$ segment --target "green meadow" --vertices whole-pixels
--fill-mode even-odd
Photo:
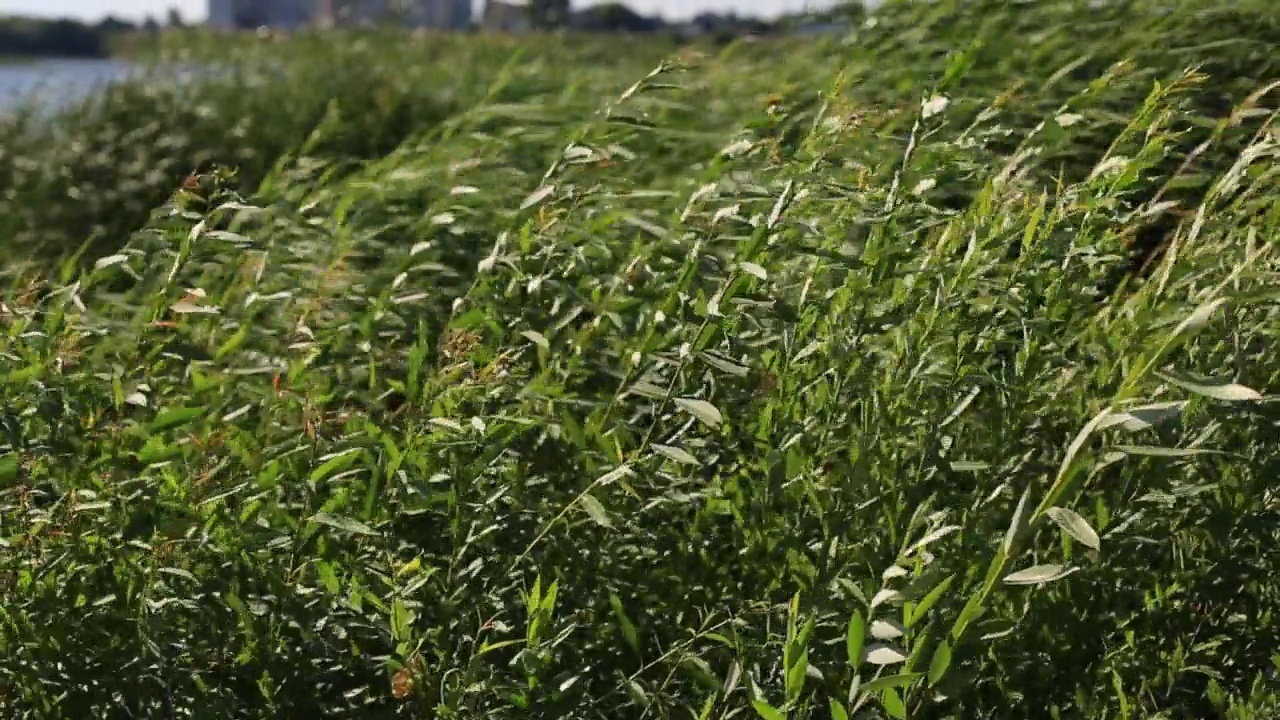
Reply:
[[[52,114],[21,106],[0,117],[0,705],[4,718],[578,718],[802,720],[859,718],[1246,719],[1280,718],[1280,19],[1271,0],[976,1],[892,2],[844,35],[680,44],[664,36],[318,33],[282,38],[171,33],[143,49],[157,69]],[[208,68],[184,81],[165,69]]]

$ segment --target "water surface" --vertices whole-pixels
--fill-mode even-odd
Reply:
[[[108,59],[44,59],[31,62],[0,63],[0,113],[27,102],[37,101],[42,105],[57,107],[80,100],[111,83],[121,81],[141,71],[141,67],[125,61]]]

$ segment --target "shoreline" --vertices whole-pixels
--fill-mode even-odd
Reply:
[[[61,55],[0,55],[0,67],[15,67],[35,65],[50,62],[64,62],[73,61],[94,62],[119,60],[120,58],[109,55],[91,56]]]

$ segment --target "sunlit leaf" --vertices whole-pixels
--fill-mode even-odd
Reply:
[[[786,716],[782,712],[763,700],[753,700],[751,704],[753,708],[762,720],[786,720]]]
[[[926,119],[943,112],[950,105],[950,100],[946,96],[938,95],[934,95],[927,99],[922,105],[921,112],[921,116]]]
[[[1003,578],[1004,583],[1012,585],[1039,585],[1060,579],[1072,573],[1075,569],[1069,569],[1057,564],[1045,564],[1035,566],[1010,574]]]
[[[545,336],[535,331],[529,330],[521,331],[521,335],[522,335],[539,347],[545,350],[550,348],[549,342]]]
[[[613,525],[604,506],[590,493],[584,493],[580,499],[580,504],[593,521],[599,525],[610,529]]]
[[[1247,401],[1260,400],[1263,396],[1255,390],[1239,384],[1233,383],[1207,384],[1195,381],[1168,373],[1156,373],[1163,379],[1193,393],[1214,399],[1226,401]]]
[[[893,640],[900,637],[905,633],[905,629],[900,622],[890,619],[877,619],[871,623],[871,634],[873,638],[884,641]]]
[[[651,444],[652,449],[656,452],[675,462],[690,465],[701,465],[700,461],[694,456],[686,451],[678,447],[659,444]]]
[[[1092,549],[1096,550],[1100,549],[1100,539],[1096,532],[1084,518],[1068,508],[1054,507],[1048,509],[1046,513],[1063,531],[1081,543]]]
[[[722,422],[722,416],[719,410],[712,404],[703,400],[688,398],[678,398],[674,401],[680,408],[689,413],[711,428],[717,428]]]
[[[1128,408],[1123,411],[1113,412],[1098,428],[1103,429],[1117,425],[1130,432],[1136,432],[1157,426],[1181,415],[1187,405],[1186,401],[1160,403]]]
[[[221,313],[219,308],[212,306],[191,303],[189,302],[179,302],[170,306],[171,311],[177,314],[208,314],[212,315]]]
[[[875,665],[892,665],[902,663],[906,661],[908,657],[903,651],[898,648],[891,645],[878,643],[872,645],[867,648],[866,662]]]
[[[540,188],[529,195],[520,204],[519,209],[524,210],[540,203],[552,194],[555,190],[555,186],[549,185]]]
[[[311,517],[311,521],[354,534],[373,536],[380,535],[377,531],[365,524],[352,518],[320,511]]]
[[[126,262],[128,261],[129,257],[128,255],[120,254],[116,254],[101,258],[94,263],[94,269],[101,269]]]

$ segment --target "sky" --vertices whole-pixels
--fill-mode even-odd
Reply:
[[[110,14],[138,21],[150,14],[162,20],[170,7],[176,7],[188,21],[201,20],[205,15],[208,0],[0,0],[0,14],[23,14],[45,16],[74,17],[94,21]],[[769,17],[782,13],[829,5],[831,0],[622,0],[626,4],[640,12],[647,14],[660,13],[668,19],[683,19],[704,11],[724,12],[734,10],[741,14]],[[574,6],[592,4],[586,0],[573,0]]]

